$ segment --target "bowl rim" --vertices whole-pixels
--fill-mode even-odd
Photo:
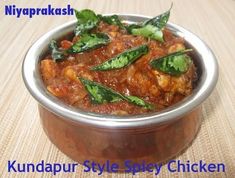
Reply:
[[[184,28],[172,23],[168,22],[167,27],[177,35],[182,37],[196,49],[201,65],[203,72],[199,84],[192,94],[181,101],[161,111],[138,115],[118,116],[86,112],[80,109],[68,105],[59,100],[59,99],[49,95],[43,86],[41,79],[39,78],[38,63],[40,61],[39,57],[42,52],[39,53],[39,49],[48,46],[48,41],[50,37],[61,31],[67,31],[75,25],[76,20],[74,20],[61,25],[53,29],[42,36],[30,47],[26,54],[22,64],[22,76],[26,87],[30,93],[43,107],[64,119],[82,124],[91,125],[96,127],[115,128],[130,128],[147,126],[151,126],[157,124],[161,124],[172,121],[181,117],[188,113],[201,104],[211,93],[216,85],[218,78],[218,64],[215,56],[212,51],[204,41],[203,41],[197,36]],[[130,22],[136,22],[140,20],[145,20],[152,17],[135,14],[117,14],[123,21]],[[104,14],[108,16],[112,14]]]

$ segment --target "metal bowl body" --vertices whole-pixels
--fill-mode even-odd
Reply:
[[[125,169],[125,160],[131,160],[132,162],[141,164],[143,161],[147,163],[158,163],[166,161],[179,153],[189,146],[192,141],[195,137],[201,125],[201,107],[199,107],[182,117],[174,121],[163,124],[128,129],[114,128],[101,128],[92,126],[84,125],[78,122],[72,122],[58,116],[39,105],[39,111],[44,131],[52,142],[64,153],[77,162],[82,163],[87,160],[102,164],[104,164],[108,160],[112,163],[117,163],[120,169]]]
[[[25,84],[31,94],[39,103],[39,110],[40,116],[44,130],[52,142],[63,152],[78,162],[82,162],[86,160],[92,160],[103,164],[107,160],[118,163],[122,166],[124,160],[131,160],[134,162],[139,162],[143,161],[150,162],[161,162],[171,158],[188,146],[195,137],[201,124],[201,109],[200,104],[209,96],[216,84],[218,77],[218,67],[216,59],[212,52],[204,42],[195,35],[181,27],[171,23],[167,23],[167,27],[176,35],[184,38],[187,46],[194,49],[194,54],[193,59],[198,69],[199,79],[193,93],[182,101],[160,112],[141,115],[129,116],[124,117],[98,114],[85,112],[79,109],[74,108],[63,103],[58,99],[50,95],[43,84],[39,71],[39,63],[42,56],[47,51],[50,40],[54,39],[58,39],[73,31],[76,22],[74,21],[65,24],[47,33],[34,43],[26,55],[22,68],[22,73]],[[118,15],[127,23],[139,22],[147,19],[150,17],[135,15]]]

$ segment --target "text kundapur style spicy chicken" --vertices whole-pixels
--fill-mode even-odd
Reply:
[[[191,49],[186,49],[183,38],[173,35],[172,32],[165,27],[170,15],[170,10],[149,20],[140,23],[132,24],[123,24],[117,15],[107,16],[98,15],[90,10],[87,9],[79,11],[75,10],[76,14],[77,22],[73,39],[65,38],[59,41],[52,40],[49,45],[50,49],[50,53],[40,62],[40,69],[43,81],[48,91],[55,96],[72,106],[91,112],[102,113],[116,115],[123,115],[138,114],[158,111],[163,109],[176,103],[192,93],[194,83],[197,79],[196,68],[190,56]]]

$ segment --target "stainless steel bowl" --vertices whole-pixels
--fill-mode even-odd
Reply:
[[[58,39],[73,31],[76,23],[77,22],[73,21],[60,26],[44,35],[34,43],[27,53],[24,60],[22,68],[22,73],[25,84],[30,93],[39,103],[39,111],[43,127],[50,140],[62,151],[73,159],[79,162],[86,160],[93,160],[102,163],[108,160],[122,164],[124,160],[130,159],[136,162],[144,160],[147,162],[160,162],[168,159],[176,155],[190,144],[194,138],[201,124],[201,117],[200,104],[209,96],[216,84],[218,77],[218,65],[215,57],[211,50],[202,40],[192,33],[185,29],[169,22],[166,27],[176,35],[184,38],[188,46],[194,49],[194,55],[193,59],[197,66],[199,75],[199,80],[192,94],[180,102],[160,112],[131,116],[118,116],[104,115],[87,112],[67,105],[58,99],[48,93],[42,81],[39,71],[39,62],[42,57],[48,50],[48,45],[51,39]],[[151,17],[135,15],[119,15],[125,22],[130,23],[143,21]]]

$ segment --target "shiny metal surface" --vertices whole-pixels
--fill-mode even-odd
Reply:
[[[166,26],[175,34],[184,38],[187,44],[194,49],[195,56],[195,62],[200,70],[200,78],[198,83],[192,94],[180,102],[160,112],[141,115],[129,116],[116,116],[104,115],[92,113],[88,113],[76,108],[70,107],[48,93],[42,82],[39,72],[38,65],[41,58],[41,55],[47,51],[49,43],[51,39],[57,39],[73,31],[75,25],[75,21],[72,21],[61,26],[45,34],[37,41],[33,45],[26,54],[22,67],[22,73],[25,84],[31,94],[43,107],[64,119],[86,125],[105,128],[121,128],[125,129],[163,124],[177,119],[185,115],[201,104],[210,94],[215,86],[218,78],[218,65],[215,56],[208,46],[199,38],[195,35],[187,30],[177,25],[170,23]],[[129,23],[142,21],[147,19],[150,17],[135,15],[119,15],[123,20]]]

